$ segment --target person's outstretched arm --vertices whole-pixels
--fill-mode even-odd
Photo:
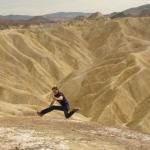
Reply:
[[[48,101],[50,102],[50,107],[54,105],[52,104],[54,104],[56,100],[55,100],[52,95],[51,93]]]

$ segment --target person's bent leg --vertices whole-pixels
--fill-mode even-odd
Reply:
[[[69,112],[70,108],[69,104],[67,104],[63,106],[64,108],[64,114],[66,118],[70,118],[75,112],[73,111]]]
[[[44,109],[39,112],[41,115],[42,116],[51,111],[54,110],[53,106],[49,107],[45,109]]]
[[[73,109],[72,111],[68,112],[68,109],[64,109],[64,113],[66,118],[70,118],[75,112],[79,111],[79,108],[75,108],[77,109]]]
[[[59,110],[63,111],[64,110],[62,106],[53,106],[49,107],[41,111],[40,113],[42,116],[49,112],[53,111],[54,110]]]
[[[69,111],[65,109],[64,112],[64,114],[67,119],[71,117],[75,112],[76,111],[67,112]]]

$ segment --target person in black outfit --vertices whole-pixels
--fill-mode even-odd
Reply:
[[[40,116],[41,116],[41,117],[49,112],[53,111],[54,110],[64,111],[64,114],[66,118],[69,118],[76,112],[80,110],[77,108],[75,108],[71,111],[69,111],[70,109],[68,101],[62,92],[60,92],[57,86],[53,86],[55,87],[52,87],[52,91],[54,96],[53,95],[53,100],[51,102],[50,106],[48,108],[44,109],[39,112],[36,113]],[[53,105],[56,100],[60,105],[61,106],[57,106]]]

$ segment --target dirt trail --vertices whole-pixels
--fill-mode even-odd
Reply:
[[[0,127],[0,149],[11,150],[74,150],[78,149],[83,150],[87,149],[88,150],[150,150],[150,135],[139,133],[135,131],[126,129],[106,127],[102,126],[98,124],[85,121],[74,120],[72,119],[68,120],[60,119],[51,119],[47,117],[42,118],[36,117],[24,117],[20,118],[16,117],[9,117],[5,118],[1,118],[0,121],[1,122]]]

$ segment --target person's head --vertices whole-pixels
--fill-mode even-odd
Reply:
[[[51,89],[54,94],[56,94],[60,91],[59,90],[57,86],[53,86]]]

